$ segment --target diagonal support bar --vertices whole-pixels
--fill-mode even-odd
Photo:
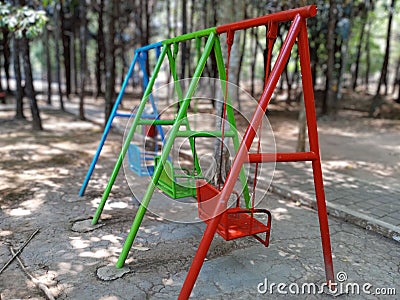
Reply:
[[[117,110],[119,106],[125,91],[127,85],[133,73],[134,67],[137,61],[139,53],[135,52],[134,57],[125,78],[120,92],[113,107],[109,118],[107,122],[100,141],[98,147],[94,156],[91,163],[79,192],[79,196],[83,196],[95,167],[109,132],[111,128],[112,123],[117,113]]]

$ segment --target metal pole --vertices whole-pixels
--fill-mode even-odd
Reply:
[[[299,51],[304,99],[310,147],[310,151],[316,154],[316,159],[312,161],[314,183],[316,195],[321,238],[327,283],[334,283],[334,274],[331,249],[329,228],[327,214],[321,164],[318,137],[314,99],[314,94],[312,82],[312,76],[310,66],[310,61],[308,40],[306,20],[302,20],[302,28],[300,32],[298,45]]]
[[[131,64],[127,74],[125,78],[120,91],[107,122],[100,141],[96,151],[86,175],[83,183],[79,192],[79,196],[83,196],[95,167],[109,132],[113,121],[120,103],[124,94],[126,87],[133,73],[134,67],[136,63],[138,56],[137,52],[135,52],[134,57]]]

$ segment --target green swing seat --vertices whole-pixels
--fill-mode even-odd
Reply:
[[[189,197],[196,197],[196,185],[194,176],[190,173],[188,169],[174,167],[171,162],[168,160],[164,163],[161,174],[158,181],[156,185],[161,191],[173,199],[177,199]],[[161,157],[156,155],[154,159],[155,163],[155,170],[161,161]]]

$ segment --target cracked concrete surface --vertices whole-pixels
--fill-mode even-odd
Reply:
[[[169,299],[177,297],[202,234],[203,224],[179,224],[156,220],[146,216],[142,227],[149,230],[140,230],[135,244],[145,248],[134,249],[130,252],[124,273],[110,281],[99,280],[98,274],[106,266],[109,271],[115,263],[133,218],[136,207],[131,204],[127,209],[109,211],[110,217],[102,221],[104,226],[93,231],[75,232],[67,224],[74,220],[74,213],[67,215],[46,227],[42,227],[37,239],[32,240],[21,256],[36,276],[45,278],[50,284],[51,290],[61,299]],[[276,292],[272,294],[260,294],[256,287],[267,278],[268,282],[291,284],[315,283],[321,285],[324,281],[324,272],[320,238],[316,212],[284,201],[275,195],[270,194],[262,204],[273,211],[273,226],[270,245],[267,249],[250,237],[235,241],[227,242],[216,236],[193,291],[192,299],[224,299],[228,297],[236,299],[271,298],[284,298]],[[335,218],[330,218],[330,224],[335,271],[347,272],[349,282],[370,283],[375,287],[394,287],[398,292],[400,279],[399,270],[400,254],[397,243],[373,233],[343,222]],[[43,296],[31,286],[25,284],[24,289],[14,284],[25,276],[14,262],[1,276],[1,299],[22,298],[34,295],[39,300]],[[21,229],[18,233],[19,239],[8,239],[16,248],[29,235],[30,229],[42,225],[40,210],[34,219],[18,218],[5,218],[1,226],[14,226]],[[10,256],[7,249],[7,244],[3,239],[0,249],[1,262]],[[54,201],[47,201],[55,215],[64,210]],[[375,296],[361,295],[360,299],[375,299]],[[93,206],[84,209],[90,215],[93,211]],[[332,297],[318,294],[318,299]],[[178,230],[180,234],[173,238],[173,233]],[[340,296],[346,300],[352,296]],[[87,203],[81,202],[82,207],[86,207]],[[78,218],[82,210],[77,210]],[[308,299],[314,299],[311,294]]]
[[[127,272],[120,277],[105,281],[97,276],[99,270],[110,269],[116,262],[137,209],[137,202],[132,199],[123,176],[118,176],[115,186],[101,218],[100,227],[88,231],[88,221],[93,215],[99,201],[100,193],[106,182],[120,144],[120,137],[112,134],[110,142],[104,149],[104,155],[91,182],[90,190],[84,198],[76,197],[86,168],[84,152],[74,156],[77,162],[48,168],[41,164],[34,174],[29,173],[28,167],[20,166],[18,170],[7,166],[7,158],[3,159],[3,170],[11,170],[5,178],[12,178],[4,184],[22,190],[18,196],[10,189],[1,192],[5,197],[1,204],[0,261],[3,265],[10,257],[9,244],[18,249],[36,228],[41,228],[39,232],[23,251],[20,256],[31,273],[48,286],[57,299],[100,299],[104,300],[125,299],[170,299],[177,298],[205,227],[204,223],[182,224],[169,222],[151,214],[146,215],[126,263]],[[268,194],[259,207],[267,207],[273,214],[270,245],[267,249],[251,237],[225,242],[219,235],[215,237],[192,294],[192,299],[283,299],[291,296],[279,294],[275,288],[272,294],[268,291],[264,294],[258,292],[257,287],[264,282],[289,285],[311,283],[321,285],[325,279],[317,213],[273,194]],[[336,272],[345,272],[348,278],[346,282],[362,284],[371,283],[373,292],[377,288],[394,288],[400,294],[400,258],[399,243],[355,226],[334,217],[329,217],[334,266]],[[0,276],[0,299],[45,299],[43,294],[29,281],[15,261]],[[67,146],[63,145],[53,131],[44,132],[39,140],[48,139],[56,149],[79,149],[84,142],[89,150],[94,149],[100,133],[92,134],[92,127],[69,116],[61,116],[67,122],[75,122],[80,131],[63,133],[62,138],[67,140]],[[340,299],[396,299],[396,296],[361,295],[341,295]],[[303,299],[333,299],[330,295],[325,293],[318,295],[308,295],[292,296]],[[83,230],[74,231],[76,224],[83,225]],[[83,130],[84,134],[78,139],[75,135]],[[4,141],[0,151],[5,151]]]

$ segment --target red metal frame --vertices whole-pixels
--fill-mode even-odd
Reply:
[[[292,23],[277,59],[265,85],[263,93],[259,99],[259,103],[245,134],[237,153],[223,188],[220,192],[218,199],[215,203],[213,217],[209,220],[201,241],[181,291],[178,299],[188,299],[195,283],[211,243],[224,215],[222,212],[226,209],[228,200],[233,190],[241,169],[244,163],[303,161],[312,161],[313,172],[323,253],[325,267],[326,279],[329,285],[334,282],[334,275],[328,222],[319,148],[314,97],[310,64],[309,48],[306,23],[306,18],[315,16],[317,9],[315,5],[277,13],[257,18],[220,26],[216,29],[218,34],[236,31],[252,27],[265,25],[271,22],[283,22],[292,21]],[[274,90],[284,69],[296,39],[297,39],[301,70],[304,99],[310,147],[310,152],[272,154],[268,153],[250,154],[249,150],[252,144],[258,128],[264,115]]]

